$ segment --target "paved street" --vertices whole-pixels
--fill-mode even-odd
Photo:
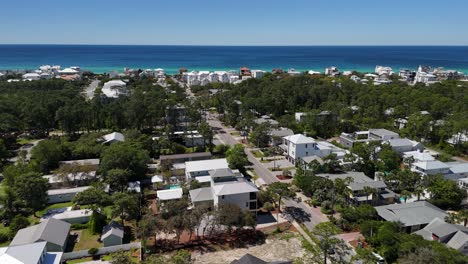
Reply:
[[[85,94],[87,99],[91,100],[94,96],[94,93],[98,86],[100,81],[98,80],[93,80],[90,84],[90,85],[85,88],[84,94]]]

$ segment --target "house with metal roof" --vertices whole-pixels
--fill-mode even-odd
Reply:
[[[447,246],[455,249],[462,252],[463,254],[468,255],[468,228],[461,225],[447,223],[439,218],[434,218],[427,226],[422,229],[413,233],[421,236],[425,239],[431,241],[437,241]]]
[[[317,174],[317,176],[335,181],[338,179],[349,181],[347,188],[350,189],[349,199],[357,204],[362,204],[367,203],[380,205],[394,203],[397,196],[394,192],[390,190],[384,182],[379,180],[374,180],[368,177],[362,172],[344,172],[346,173],[334,174]],[[366,191],[369,187],[375,191],[372,193],[366,193]]]
[[[185,162],[185,170],[186,180],[189,181],[195,179],[201,182],[208,182],[212,179],[209,176],[210,171],[218,169],[228,169],[229,167],[228,163],[226,159],[214,159],[210,160],[191,161]]]
[[[428,161],[416,162],[411,165],[411,170],[415,172],[417,172],[423,175],[445,174],[449,173],[450,168],[451,167],[446,164],[440,161],[436,160],[431,160],[433,161]]]
[[[398,138],[394,139],[391,139],[384,142],[386,144],[390,145],[391,148],[400,155],[402,155],[406,152],[413,151],[420,151],[424,150],[424,146],[419,142],[411,140],[407,138]]]
[[[65,250],[70,229],[71,225],[68,223],[54,218],[50,218],[38,224],[24,228],[18,231],[9,246],[16,246],[29,244],[42,241],[46,242],[46,247],[48,251],[58,252],[62,252]]]
[[[48,197],[47,197],[49,205],[50,204],[68,202],[72,201],[75,196],[79,193],[84,191],[90,188],[90,186],[84,186],[82,187],[59,189],[48,190],[47,193]]]
[[[403,154],[403,158],[404,160],[408,160],[411,159],[412,161],[411,163],[417,162],[432,161],[436,159],[427,151],[423,151],[415,150],[417,151],[413,151],[405,152]]]
[[[424,201],[419,201],[415,202],[399,204],[393,204],[375,207],[376,211],[380,218],[386,221],[399,222],[405,227],[407,232],[410,233],[420,230],[426,226],[435,218],[445,219],[448,214],[444,211],[428,202]]]
[[[399,134],[389,130],[385,129],[370,129],[367,131],[359,131],[351,133],[342,133],[340,136],[340,144],[348,148],[352,147],[357,143],[380,142],[399,138]]]
[[[60,264],[63,252],[52,252],[47,249],[47,242],[43,241],[28,244],[4,247],[0,248],[0,263],[5,264]]]
[[[285,151],[288,159],[291,163],[295,164],[300,158],[314,155],[314,150],[316,150],[316,144],[317,146],[316,140],[310,137],[307,137],[301,134],[297,134],[289,136],[283,137],[283,145],[281,146]]]
[[[113,221],[111,221],[108,225],[104,226],[103,229],[101,237],[101,241],[103,242],[104,246],[105,247],[119,245],[123,244],[124,231],[124,227],[120,223]]]
[[[114,133],[107,134],[102,137],[102,144],[110,144],[116,142],[124,142],[125,140],[125,139],[124,135],[118,132],[112,132]]]

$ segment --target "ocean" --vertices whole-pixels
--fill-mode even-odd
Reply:
[[[425,65],[462,71],[468,75],[468,46],[149,46],[127,45],[0,45],[0,70],[15,69],[36,69],[42,65],[61,65],[62,67],[79,66],[84,70],[88,70],[98,73],[108,72],[114,70],[122,72],[124,67],[139,69],[148,69],[163,68],[169,73],[175,73],[179,68],[183,67],[189,70],[238,70],[241,66],[246,66],[252,69],[270,70],[274,68],[281,68],[286,69],[293,68],[299,71],[312,70],[323,72],[325,67],[335,66],[342,70],[355,70],[363,72],[373,72],[376,65],[390,66],[396,71],[401,68],[417,69],[418,65]]]

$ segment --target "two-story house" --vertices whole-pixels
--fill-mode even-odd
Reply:
[[[317,144],[315,139],[305,136],[301,134],[295,134],[297,135],[287,136],[283,138],[283,147],[287,154],[287,158],[290,162],[294,164],[301,158],[314,155],[313,153],[316,149]]]

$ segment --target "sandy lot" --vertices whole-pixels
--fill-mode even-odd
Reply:
[[[220,251],[209,253],[204,253],[203,255],[199,253],[192,254],[195,264],[227,264],[243,256],[244,254],[249,253],[266,261],[292,260],[303,256],[305,252],[301,245],[301,242],[299,238],[295,237],[287,239],[282,239],[280,237],[272,239],[267,239],[265,244],[250,247],[224,251]]]

